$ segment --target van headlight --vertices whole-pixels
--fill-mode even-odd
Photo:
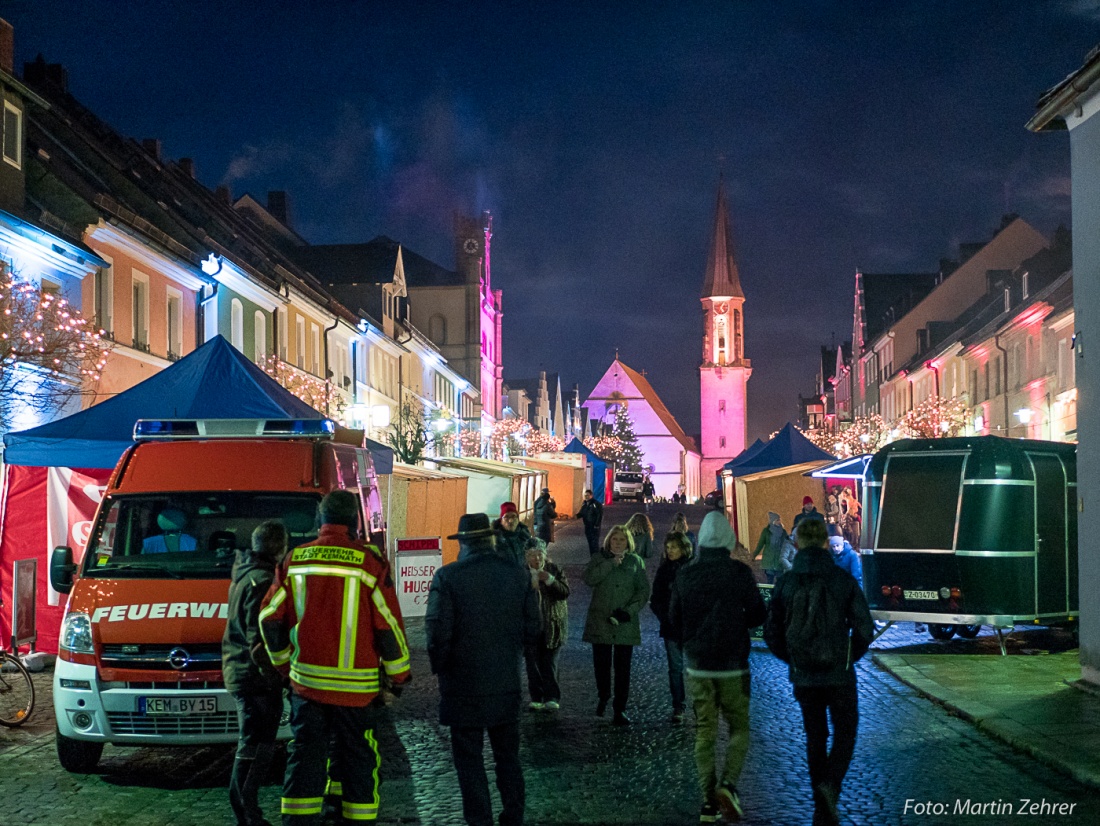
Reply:
[[[61,627],[59,644],[60,648],[76,653],[89,654],[94,654],[91,624],[89,616],[82,612],[72,612],[65,616]]]

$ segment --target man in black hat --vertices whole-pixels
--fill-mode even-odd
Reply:
[[[529,571],[494,553],[494,532],[485,514],[465,514],[460,518],[458,532],[448,538],[460,540],[459,560],[436,571],[430,588],[426,617],[427,646],[432,672],[438,676],[440,692],[440,723],[451,727],[452,752],[463,801],[464,818],[469,826],[492,826],[493,820],[488,783],[481,758],[486,730],[493,753],[503,808],[499,822],[503,826],[521,826],[524,818],[525,786],[519,759],[519,721],[522,701],[520,671],[525,645],[537,642],[541,621],[537,590],[532,587]]]

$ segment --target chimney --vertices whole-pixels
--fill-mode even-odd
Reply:
[[[230,205],[231,201],[231,194],[229,186],[224,184],[221,184],[216,187],[214,194],[216,199],[223,204]]]
[[[62,93],[67,93],[68,89],[67,71],[62,64],[47,64],[41,52],[32,63],[24,63],[24,81],[32,87],[45,88],[51,88]]]
[[[195,172],[193,158],[180,158],[177,163],[180,170],[187,176],[193,180],[195,177]]]
[[[162,147],[162,143],[160,139],[152,138],[144,138],[141,142],[142,148],[155,160],[159,163],[161,162]]]
[[[14,73],[14,29],[12,25],[5,20],[0,19],[0,69],[10,75]]]
[[[290,227],[289,204],[289,199],[286,191],[269,191],[267,197],[267,211],[276,219],[281,223],[288,228]]]

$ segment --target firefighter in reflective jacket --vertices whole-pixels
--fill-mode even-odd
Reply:
[[[374,711],[369,707],[384,686],[397,693],[410,676],[410,660],[397,598],[387,563],[376,548],[352,538],[358,523],[358,501],[351,492],[340,490],[326,494],[320,505],[322,525],[316,542],[295,548],[278,571],[260,613],[261,632],[273,664],[291,678],[291,739],[281,804],[282,819],[285,826],[317,823],[321,820],[330,739],[342,772],[342,814],[345,821],[374,821],[379,813],[378,774],[380,759],[374,734]]]

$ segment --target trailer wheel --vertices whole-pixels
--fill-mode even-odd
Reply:
[[[937,640],[949,640],[956,634],[956,628],[954,625],[934,624],[929,624],[928,629],[931,636]]]
[[[100,742],[81,741],[64,736],[58,731],[56,735],[56,749],[59,761],[64,769],[74,774],[86,774],[94,771],[102,754],[104,744]]]
[[[982,626],[981,624],[961,624],[955,626],[955,633],[960,637],[968,639],[976,638],[980,633]]]

